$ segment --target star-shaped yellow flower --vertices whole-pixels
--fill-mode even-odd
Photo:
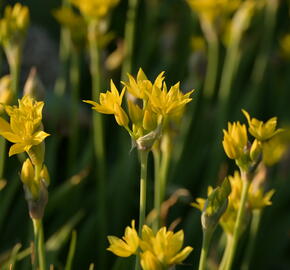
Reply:
[[[10,124],[4,119],[0,116],[0,134],[10,142],[14,143],[11,147],[9,151],[9,156],[23,152],[28,152],[32,146],[40,144],[49,134],[43,131],[41,122],[42,118],[42,111],[44,104],[43,102],[38,102],[29,96],[25,96],[20,100],[18,100],[18,106],[5,106],[6,111],[10,117]]]
[[[122,257],[128,257],[136,253],[139,246],[139,238],[136,230],[135,229],[135,222],[136,221],[132,220],[131,227],[127,226],[125,230],[125,234],[121,239],[117,237],[113,236],[108,236],[108,238],[110,245],[107,249],[108,250],[112,252],[116,255]]]

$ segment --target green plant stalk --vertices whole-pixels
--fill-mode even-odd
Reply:
[[[80,53],[76,48],[72,54],[71,58],[70,73],[70,77],[71,99],[71,127],[70,125],[71,131],[68,152],[68,168],[70,168],[74,167],[77,154],[77,149],[78,135],[79,135],[78,131],[79,121],[78,117],[79,107],[79,103],[80,81]]]
[[[76,231],[73,231],[72,234],[69,250],[69,251],[66,264],[65,266],[65,270],[71,270],[72,268],[72,264],[76,248],[76,245],[77,235]]]
[[[4,175],[4,170],[6,155],[6,141],[1,135],[0,140],[0,179],[2,179]]]
[[[248,192],[250,184],[249,178],[248,180],[247,172],[241,170],[241,175],[243,183],[241,198],[240,205],[238,212],[237,217],[235,224],[233,236],[233,240],[230,251],[229,252],[227,261],[226,265],[224,269],[226,270],[230,270],[232,266],[237,247],[240,237],[242,232],[241,231],[245,215],[247,198],[248,198]]]
[[[136,25],[135,23],[136,19],[136,15],[138,4],[138,0],[129,0],[128,7],[126,23],[125,28],[125,58],[123,62],[121,78],[124,81],[126,79],[127,73],[132,73],[132,65],[133,55],[135,36],[135,31]]]
[[[157,232],[159,227],[160,227],[160,215],[161,211],[160,198],[160,156],[160,149],[158,148],[159,149],[154,149],[152,150],[154,162],[154,208],[156,212],[156,216],[153,223],[153,229],[156,233]]]
[[[22,53],[22,46],[20,45],[14,46],[16,47],[11,48],[11,52],[9,49],[6,50],[8,62],[9,62],[9,66],[11,75],[11,89],[13,93],[14,97],[13,97],[15,102],[16,101],[18,97],[19,88],[20,72],[21,63]]]
[[[274,32],[276,24],[276,16],[278,5],[278,1],[276,0],[268,0],[266,5],[265,16],[265,25],[264,27],[265,31],[257,59],[253,71],[253,78],[255,86],[254,89],[261,84],[262,81],[264,76],[268,61],[272,44]]]
[[[93,113],[94,148],[97,164],[97,173],[98,171],[97,180],[97,203],[99,226],[100,239],[100,243],[102,243],[100,247],[100,258],[105,261],[106,239],[107,218],[106,207],[106,187],[105,170],[106,172],[105,156],[103,122],[102,115],[98,113]],[[94,101],[98,101],[101,91],[101,78],[100,55],[100,51],[98,37],[98,20],[92,20],[89,22],[88,31],[89,48],[90,58],[90,69],[92,80],[92,97]],[[105,268],[105,262],[99,261],[103,269]]]
[[[232,244],[233,240],[232,235],[228,234],[227,235],[227,241],[225,250],[223,255],[222,260],[219,266],[219,270],[223,270],[228,260],[228,258],[230,251],[232,247]]]
[[[54,91],[56,95],[61,96],[65,93],[67,86],[67,82],[69,71],[69,60],[71,53],[71,43],[70,32],[68,28],[64,26],[61,26],[60,35],[59,53],[60,65],[60,72],[57,79],[55,84]],[[65,0],[62,1],[62,7],[66,7],[70,6],[69,2]]]
[[[209,249],[210,243],[214,230],[203,230],[203,235],[202,248],[199,262],[199,266],[198,270],[205,270],[206,268],[207,260],[207,256]]]
[[[201,19],[201,24],[203,31],[208,43],[208,57],[206,75],[204,87],[204,91],[203,91],[206,98],[210,99],[213,97],[216,84],[218,67],[219,55],[219,48],[218,37],[215,29],[213,24],[207,20],[205,19]]]
[[[247,245],[246,252],[241,269],[244,270],[248,270],[250,265],[251,260],[254,250],[256,239],[261,219],[262,210],[261,209],[257,209],[253,211],[253,216],[251,222],[250,230],[249,241]]]
[[[42,224],[42,220],[40,219],[32,219],[33,223],[34,232],[35,246],[34,245],[35,251],[35,257],[37,258],[35,264],[39,266],[39,270],[45,270],[46,268],[45,252],[44,241],[43,229]]]
[[[139,150],[138,153],[139,154],[141,170],[140,175],[140,194],[139,221],[139,227],[138,231],[139,235],[140,236],[142,232],[142,228],[145,223],[146,213],[146,199],[147,179],[147,169],[148,155],[149,151],[147,150]],[[136,259],[135,270],[140,270],[139,256],[136,256]]]

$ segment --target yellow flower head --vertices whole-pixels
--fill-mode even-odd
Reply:
[[[128,127],[128,117],[126,113],[122,108],[121,106],[123,97],[125,92],[125,88],[124,87],[120,95],[115,85],[111,79],[111,90],[100,94],[100,103],[98,103],[94,101],[87,100],[83,100],[83,101],[92,105],[93,105],[92,109],[96,110],[98,112],[105,114],[114,114],[117,122],[120,126]]]
[[[188,3],[192,9],[194,11],[200,16],[208,20],[212,21],[219,17],[227,15],[235,11],[239,6],[241,2],[240,0],[187,0]]]
[[[33,146],[39,145],[49,134],[43,131],[42,124],[42,111],[44,104],[43,102],[38,102],[29,96],[27,95],[20,100],[18,100],[18,106],[5,106],[5,109],[8,114],[10,118],[10,123],[0,117],[0,134],[5,138],[11,142],[14,143],[11,147],[9,151],[9,156],[23,152],[28,152],[31,148]]]
[[[81,12],[84,16],[90,18],[99,19],[107,15],[112,8],[120,1],[118,0],[71,0],[71,1]]]
[[[113,236],[108,236],[108,240],[110,244],[109,248],[106,249],[112,252],[116,255],[122,257],[128,257],[134,254],[136,254],[139,246],[139,238],[136,230],[135,229],[135,222],[136,221],[132,220],[131,227],[127,226],[125,230],[125,234],[121,239],[117,237]]]
[[[7,6],[4,11],[4,15],[2,19],[0,21],[0,43],[3,43],[4,46],[16,45],[16,43],[21,43],[26,34],[26,32],[29,22],[29,11],[27,7],[23,6],[19,3],[18,3],[13,6]]]
[[[191,91],[185,94],[182,93],[180,89],[180,83],[178,83],[171,87],[169,91],[168,92],[167,87],[165,83],[164,83],[162,88],[156,87],[158,86],[153,87],[153,90],[150,96],[149,95],[149,100],[153,111],[158,114],[163,116],[163,117],[175,115],[177,114],[184,109],[185,105],[191,101],[190,95],[192,94],[194,90]]]
[[[229,123],[228,124],[228,130],[223,130],[224,134],[223,145],[225,151],[227,155],[230,159],[240,159],[244,154],[247,147],[248,139],[247,134],[247,130],[245,125],[238,122],[234,122],[233,124]]]
[[[129,92],[130,93],[135,97],[140,99],[147,100],[151,94],[154,86],[161,88],[164,80],[164,72],[160,73],[155,80],[154,84],[152,84],[150,80],[149,81],[147,77],[141,68],[140,68],[137,75],[137,76],[136,80],[132,75],[128,74],[129,82],[122,82],[126,87]]]
[[[247,119],[249,127],[249,131],[251,135],[255,137],[258,140],[262,142],[268,140],[278,133],[279,133],[283,130],[280,129],[276,129],[277,123],[277,117],[274,117],[270,119],[265,123],[255,118],[251,118],[248,112],[244,110],[242,110],[243,113]]]
[[[159,266],[162,265],[165,269],[176,264],[178,264],[185,260],[191,252],[193,250],[192,247],[188,246],[182,249],[184,238],[184,234],[182,230],[178,231],[176,234],[171,231],[167,231],[166,227],[161,228],[155,235],[151,229],[148,226],[144,225],[142,229],[142,239],[140,242],[140,246],[143,252],[140,257],[143,258],[143,265],[146,266],[142,269],[149,269],[147,265],[153,265],[157,267],[152,269],[160,269]]]

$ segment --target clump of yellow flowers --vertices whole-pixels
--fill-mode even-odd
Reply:
[[[142,229],[142,236],[139,238],[137,231],[135,229],[135,223],[133,219],[132,223],[132,227],[127,227],[125,230],[125,236],[121,239],[114,236],[107,236],[110,244],[108,250],[121,257],[128,257],[132,255],[139,255],[140,259],[140,263],[143,270],[166,270],[173,266],[182,262],[186,259],[193,249],[189,246],[182,249],[184,238],[184,232],[181,230],[176,233],[167,230],[166,227],[162,227],[155,235],[152,230],[145,224]]]
[[[23,163],[21,174],[21,178],[26,192],[26,199],[28,200],[30,208],[30,215],[34,218],[40,219],[42,217],[44,208],[47,200],[46,187],[49,183],[49,177],[47,169],[44,163],[44,150],[45,152],[44,140],[49,134],[43,131],[42,117],[42,113],[44,102],[38,101],[26,94],[23,98],[18,100],[18,106],[11,106],[5,105],[4,108],[10,119],[9,122],[0,116],[0,135],[14,144],[9,148],[9,156],[25,152],[27,153],[29,158]]]
[[[141,150],[150,150],[156,139],[161,135],[162,129],[169,117],[177,116],[184,108],[187,103],[191,101],[190,95],[192,94],[193,90],[185,94],[180,89],[180,84],[178,83],[168,89],[166,84],[164,81],[164,72],[161,72],[157,77],[153,83],[148,79],[142,69],[140,67],[136,79],[129,74],[129,82],[123,82],[124,86],[120,94],[112,80],[111,83],[111,90],[100,94],[100,99],[99,103],[88,100],[83,101],[93,105],[93,109],[104,114],[113,114],[118,124],[126,129],[132,138],[134,146]],[[122,107],[123,96],[127,90],[135,99],[133,100],[127,99],[128,111],[127,113]]]

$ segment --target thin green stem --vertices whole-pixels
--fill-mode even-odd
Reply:
[[[232,244],[233,240],[232,235],[228,234],[227,235],[227,239],[226,246],[225,250],[223,254],[222,260],[219,266],[219,270],[223,270],[224,269],[226,264],[228,260],[229,254],[232,248]]]
[[[219,55],[219,46],[217,34],[213,24],[207,20],[202,20],[202,27],[203,31],[208,43],[208,57],[206,75],[204,87],[204,93],[205,97],[209,99],[213,97],[216,84],[218,67]]]
[[[34,233],[35,244],[34,246],[35,252],[34,252],[36,260],[35,265],[37,265],[36,268],[37,270],[39,267],[39,270],[45,270],[46,268],[45,252],[44,241],[43,229],[42,224],[42,220],[38,219],[32,219],[33,223]]]
[[[148,153],[150,153],[146,150],[140,150],[138,151],[139,155],[141,168],[140,173],[140,194],[139,221],[139,228],[138,230],[140,236],[142,232],[142,228],[145,223],[146,213],[146,199],[147,179],[147,169]],[[140,269],[139,256],[136,256],[136,259],[135,270],[139,270]]]
[[[256,239],[261,219],[262,210],[260,209],[258,209],[253,211],[253,216],[251,222],[250,230],[249,241],[247,245],[246,252],[241,269],[244,270],[248,270],[250,265],[251,260],[254,250]]]
[[[153,150],[154,168],[154,208],[156,212],[156,217],[154,220],[153,225],[153,229],[156,233],[160,225],[160,215],[161,211],[160,196],[160,155],[160,150],[159,148]]]
[[[4,174],[4,170],[6,155],[6,141],[1,135],[0,140],[0,179],[2,179]]]
[[[97,201],[99,230],[101,242],[100,251],[101,254],[100,257],[104,261],[100,261],[101,268],[105,268],[105,250],[107,221],[106,204],[106,195],[105,174],[106,168],[105,159],[104,136],[102,115],[98,113],[94,113],[93,116],[94,143],[94,147],[97,164],[97,173],[98,171],[97,180]],[[88,27],[89,53],[90,51],[90,69],[92,80],[92,97],[94,101],[98,101],[101,91],[101,78],[100,55],[98,25],[98,20],[91,20]]]
[[[230,270],[232,266],[239,240],[242,233],[242,229],[245,217],[246,209],[246,205],[250,183],[250,178],[249,180],[246,172],[241,170],[241,174],[243,185],[240,204],[234,229],[232,246],[229,253],[228,258],[226,265],[224,269],[226,270]]]
[[[21,62],[21,58],[22,46],[18,45],[20,46],[15,47],[11,52],[6,52],[10,54],[8,55],[7,55],[9,63],[10,70],[11,76],[11,89],[14,95],[14,100],[17,100],[19,88],[20,70]]]
[[[126,23],[125,28],[125,58],[123,63],[122,70],[121,79],[125,81],[127,73],[132,73],[132,64],[134,45],[136,23],[135,25],[136,17],[136,13],[138,4],[138,0],[129,0],[128,7]]]
[[[203,231],[203,237],[202,248],[199,262],[199,266],[198,270],[205,270],[206,268],[207,260],[207,256],[209,249],[211,239],[213,234],[213,230],[208,231],[204,230]]]

